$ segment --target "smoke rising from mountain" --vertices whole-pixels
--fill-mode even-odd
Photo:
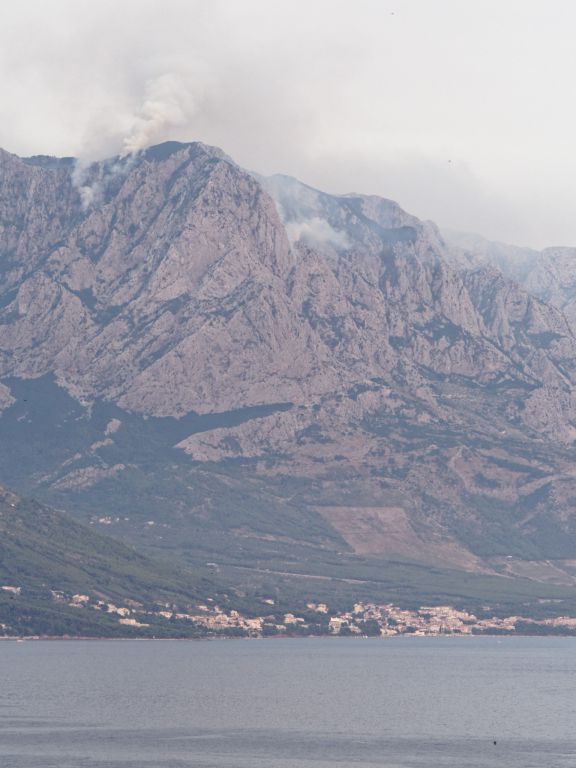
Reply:
[[[324,244],[332,245],[338,248],[345,248],[349,246],[349,242],[346,233],[337,231],[325,220],[319,217],[315,217],[300,221],[293,221],[286,224],[286,231],[291,242],[302,240],[313,246],[320,246]]]
[[[21,1],[0,6],[3,44],[0,50],[0,146],[22,155],[42,153],[79,156],[84,161],[136,152],[148,144],[173,139],[218,145],[244,166],[265,174],[286,173],[332,192],[368,192],[392,198],[419,217],[435,219],[441,226],[482,232],[488,237],[538,246],[576,242],[576,157],[572,150],[576,108],[568,98],[576,57],[571,32],[576,22],[576,6],[566,0],[556,0],[553,14],[546,14],[535,0],[484,1],[360,0],[354,7],[340,0],[288,1],[236,0],[83,0]]]
[[[139,114],[135,116],[134,127],[130,134],[123,139],[123,149],[125,154],[131,154],[163,140],[167,130],[187,124],[193,112],[193,102],[185,84],[175,75],[171,73],[157,77],[146,84],[146,97]]]

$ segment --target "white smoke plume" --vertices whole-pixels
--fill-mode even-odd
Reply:
[[[133,154],[163,139],[170,128],[181,126],[189,124],[190,118],[194,110],[194,104],[189,91],[181,80],[175,74],[165,74],[147,82],[146,88],[146,97],[139,113],[134,118],[134,124],[130,133],[123,139],[123,146],[124,154]]]
[[[312,217],[312,218],[300,221],[293,221],[286,224],[286,230],[289,239],[291,243],[301,240],[313,246],[319,246],[325,244],[329,244],[339,248],[345,248],[349,247],[349,241],[345,232],[334,229],[326,220],[319,217]]]
[[[122,140],[122,149],[119,161],[101,166],[95,177],[90,161],[90,153],[85,157],[80,157],[76,162],[72,177],[80,195],[83,211],[101,203],[106,179],[118,173],[126,173],[133,162],[129,158],[144,149],[167,138],[171,129],[188,123],[194,110],[194,102],[184,82],[175,74],[167,73],[146,82],[144,103],[136,113],[123,119],[128,126],[128,133]]]
[[[71,176],[73,184],[78,191],[81,202],[82,210],[86,211],[103,203],[105,196],[106,186],[112,178],[120,174],[126,175],[134,163],[134,156],[126,156],[115,160],[98,163],[94,163],[80,158],[76,159],[73,171]]]
[[[80,160],[76,160],[71,176],[73,184],[78,191],[81,200],[82,210],[85,211],[91,207],[97,201],[100,196],[100,186],[98,182],[88,183],[88,165]]]

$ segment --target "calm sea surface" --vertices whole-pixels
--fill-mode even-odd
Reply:
[[[454,639],[425,638],[385,640],[335,639],[191,642],[156,641],[60,642],[0,642],[0,768],[283,768],[365,767],[480,766],[553,768],[576,765],[576,639],[488,638]]]

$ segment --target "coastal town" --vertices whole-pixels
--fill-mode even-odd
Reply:
[[[305,617],[292,613],[285,613],[280,616],[273,612],[266,616],[248,618],[233,610],[227,613],[216,607],[200,606],[201,610],[192,615],[176,614],[176,619],[192,621],[212,632],[235,629],[249,637],[317,635],[391,637],[400,635],[427,636],[489,634],[514,634],[521,624],[525,633],[526,625],[532,624],[536,633],[565,629],[566,635],[576,630],[576,617],[556,617],[551,619],[537,620],[519,616],[480,618],[471,613],[448,606],[424,606],[415,610],[403,609],[391,603],[380,605],[358,601],[348,612],[331,612],[325,603],[308,603]],[[274,608],[274,602],[269,599],[270,607]],[[168,619],[169,613],[163,612]]]
[[[223,609],[210,600],[185,609],[169,604],[145,606],[133,600],[121,605],[85,594],[68,595],[58,590],[51,590],[53,602],[80,610],[96,610],[115,620],[119,626],[133,631],[158,628],[168,624],[183,636],[210,637],[243,637],[247,638],[321,636],[395,637],[400,635],[417,636],[516,634],[576,634],[576,618],[567,616],[538,619],[516,615],[500,617],[494,615],[486,617],[490,606],[483,606],[483,618],[471,612],[446,605],[424,606],[414,609],[403,608],[391,603],[379,604],[368,602],[357,602],[347,611],[334,610],[324,603],[309,602],[304,611],[284,612],[272,597],[260,599],[262,609],[255,615],[248,615],[233,609]],[[0,590],[15,598],[22,594],[22,588],[14,585],[0,585]],[[9,626],[0,623],[0,637],[15,636]]]

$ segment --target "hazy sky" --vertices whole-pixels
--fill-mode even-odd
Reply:
[[[5,0],[0,5],[0,147],[21,154],[46,153],[101,157],[171,138],[217,144],[242,165],[264,173],[284,172],[332,192],[367,191],[394,198],[411,212],[440,224],[516,243],[539,246],[576,243],[576,100],[573,93],[576,70],[576,2],[570,0],[281,0]]]

